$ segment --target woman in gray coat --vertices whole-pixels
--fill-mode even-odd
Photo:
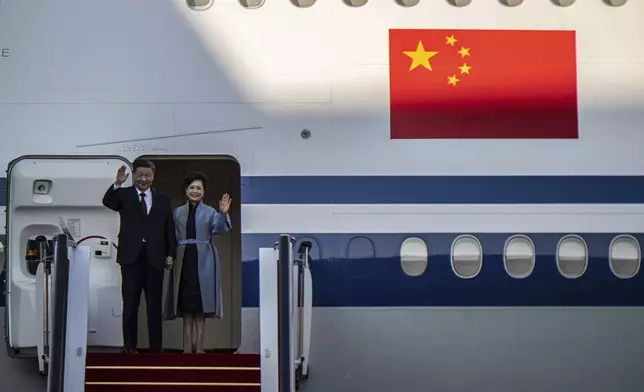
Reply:
[[[173,264],[172,282],[174,289],[174,297],[171,305],[172,309],[167,309],[166,320],[179,316],[183,318],[184,340],[184,353],[204,353],[204,327],[206,317],[222,318],[222,304],[220,267],[217,250],[214,245],[214,235],[230,231],[231,223],[228,213],[232,201],[226,192],[219,202],[219,212],[202,202],[207,185],[207,178],[203,173],[196,172],[187,175],[184,181],[184,188],[188,202],[174,210],[175,229],[178,246],[176,258]]]

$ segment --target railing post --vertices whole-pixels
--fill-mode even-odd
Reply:
[[[54,259],[53,263],[54,267],[53,295],[54,301],[52,323],[52,336],[49,354],[48,381],[47,392],[64,392],[65,353],[66,339],[69,276],[68,237],[64,234],[60,234],[55,237],[54,248]]]
[[[35,238],[38,242],[39,254],[40,259],[39,263],[43,265],[44,286],[43,297],[43,351],[45,356],[44,360],[48,361],[50,345],[50,307],[50,289],[51,263],[52,261],[47,259],[47,249],[48,245],[46,236],[39,236]]]
[[[292,282],[291,280],[292,264],[291,254],[292,252],[291,246],[292,238],[289,234],[281,234],[279,241],[278,277],[277,281],[278,293],[278,380],[279,392],[292,392],[292,380],[294,376],[292,371],[291,326],[290,313],[292,296],[290,291]]]
[[[298,262],[298,302],[297,307],[299,312],[298,325],[298,357],[296,358],[299,363],[299,365],[296,371],[296,386],[298,381],[304,378],[306,371],[303,367],[304,365],[304,334],[305,290],[311,288],[305,286],[305,273],[309,266],[309,250],[312,246],[311,241],[302,241],[297,252],[302,257]]]

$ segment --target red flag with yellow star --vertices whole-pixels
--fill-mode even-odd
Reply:
[[[577,87],[575,37],[575,31],[475,30],[390,30],[389,41],[390,71],[390,138],[395,139],[459,138],[563,139],[578,139]]]

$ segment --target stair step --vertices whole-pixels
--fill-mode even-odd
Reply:
[[[115,382],[125,380],[132,382],[177,382],[188,383],[193,382],[214,383],[229,382],[260,383],[261,377],[259,370],[242,368],[238,370],[219,370],[215,367],[204,367],[198,371],[193,368],[155,369],[138,369],[134,368],[126,369],[88,369],[86,376],[86,382]]]
[[[132,354],[114,353],[88,353],[86,361],[86,392],[98,392],[119,390],[117,392],[144,391],[167,391],[180,392],[184,391],[213,392],[227,391],[246,392],[261,392],[260,358],[258,354],[191,354],[147,353]]]
[[[259,354],[203,354],[145,353],[132,354],[112,353],[88,353],[86,361],[86,366],[108,366],[112,365],[119,366],[179,366],[183,367],[188,366],[217,366],[240,367],[259,367],[261,362]]]
[[[117,385],[112,384],[104,385],[86,385],[85,392],[164,392],[192,392],[196,391],[201,392],[261,392],[261,386],[227,385],[143,385],[125,385],[120,383]]]

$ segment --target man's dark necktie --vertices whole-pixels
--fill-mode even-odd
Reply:
[[[140,202],[141,206],[144,216],[147,216],[148,212],[147,211],[147,205],[145,199],[146,195],[145,193],[141,193],[140,196],[141,197]]]

